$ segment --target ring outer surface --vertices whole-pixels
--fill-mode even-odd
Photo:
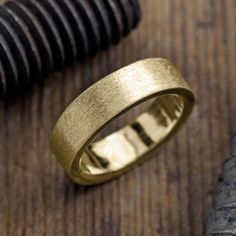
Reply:
[[[149,58],[131,64],[105,77],[91,86],[77,97],[68,107],[63,113],[57,122],[50,136],[50,147],[52,151],[63,166],[70,177],[76,183],[84,185],[91,185],[101,183],[111,179],[119,175],[138,162],[146,158],[141,159],[119,171],[89,178],[85,178],[83,174],[79,169],[75,175],[74,166],[77,161],[77,167],[80,158],[88,146],[104,128],[116,118],[135,106],[150,99],[163,95],[173,94],[182,96],[184,99],[184,104],[183,113],[176,125],[167,137],[158,144],[158,146],[171,137],[179,127],[183,125],[190,114],[193,108],[195,100],[193,92],[175,67],[169,60],[160,58]]]

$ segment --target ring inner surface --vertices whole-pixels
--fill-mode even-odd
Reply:
[[[136,117],[134,121],[113,133],[98,141],[94,141],[87,149],[80,160],[79,167],[83,174],[88,177],[90,176],[107,174],[118,171],[129,166],[145,155],[148,152],[153,149],[165,139],[171,132],[178,122],[183,112],[184,106],[184,98],[179,95],[162,95],[155,100],[145,111]]]

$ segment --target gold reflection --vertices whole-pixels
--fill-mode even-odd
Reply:
[[[141,114],[130,124],[107,136],[101,140],[95,142],[90,145],[83,156],[80,161],[80,166],[84,173],[88,175],[98,175],[117,171],[129,165],[157,146],[171,131],[179,120],[183,110],[184,102],[182,97],[175,95],[165,95],[160,97],[153,103],[149,107],[146,111]]]

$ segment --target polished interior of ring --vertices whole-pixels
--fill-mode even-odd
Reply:
[[[85,153],[80,160],[80,168],[84,175],[99,175],[114,172],[124,168],[134,162],[159,144],[172,130],[178,121],[182,114],[184,106],[184,98],[177,95],[164,95],[159,97],[150,105],[148,109],[139,115],[137,117],[134,121],[113,133],[98,141],[93,142],[87,149]]]

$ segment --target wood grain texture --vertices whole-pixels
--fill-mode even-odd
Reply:
[[[212,192],[221,173],[222,163],[228,155],[228,145],[229,137],[236,132],[236,34],[235,20],[236,16],[236,0],[224,0],[141,0],[143,19],[137,30],[118,45],[92,59],[85,64],[66,69],[64,72],[55,74],[48,79],[42,88],[35,87],[31,95],[11,105],[0,104],[0,236],[39,236],[44,235],[55,236],[120,236],[157,235],[193,236],[203,235],[205,221],[212,204]],[[90,85],[105,75],[127,64],[148,57],[161,57],[168,58],[176,64],[197,95],[197,105],[189,122],[161,151],[153,152],[151,160],[109,183],[95,187],[80,187],[71,183],[61,167],[51,153],[48,146],[49,133],[60,114],[75,97]]]

